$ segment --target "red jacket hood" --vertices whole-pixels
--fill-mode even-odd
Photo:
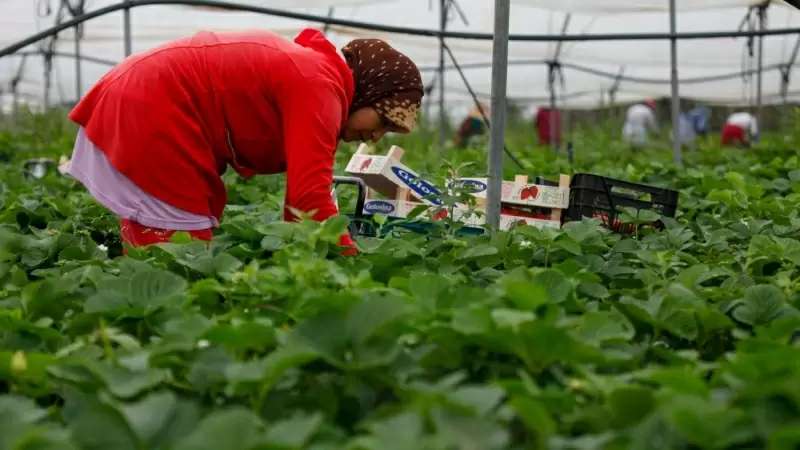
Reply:
[[[304,47],[310,48],[314,50],[341,58],[335,46],[327,39],[323,33],[318,30],[309,28],[302,30],[294,40],[295,43]]]

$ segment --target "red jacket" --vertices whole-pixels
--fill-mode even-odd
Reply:
[[[560,130],[558,125],[559,115],[559,111],[557,110],[553,111],[548,108],[543,107],[538,109],[535,119],[535,123],[537,130],[537,135],[540,145],[549,143],[551,138],[551,125],[555,125],[554,129],[555,133],[552,137],[556,143],[560,143]]]
[[[190,212],[221,218],[228,197],[221,177],[229,164],[242,176],[288,172],[285,205],[306,212],[317,209],[314,219],[320,221],[338,213],[330,195],[335,152],[354,92],[352,73],[333,45],[318,31],[306,28],[292,42],[270,31],[203,32],[159,46],[149,51],[129,57],[109,72],[87,93],[70,114],[70,119],[84,127],[88,138],[104,152],[112,165],[147,193],[169,204]],[[285,220],[295,218],[286,207]],[[343,244],[352,245],[348,236],[343,238]]]

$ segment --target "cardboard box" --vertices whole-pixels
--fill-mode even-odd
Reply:
[[[441,211],[433,215],[439,208],[420,202],[375,199],[365,200],[362,212],[365,215],[370,215],[378,213],[387,216],[397,218],[406,218],[413,210],[421,205],[428,206],[428,210],[416,217],[425,220],[436,220],[441,217],[446,217],[445,211]]]
[[[397,198],[398,189],[406,188],[413,197],[425,203],[436,206],[443,204],[437,199],[430,200],[422,198],[429,195],[440,195],[442,191],[426,181],[419,179],[419,175],[396,159],[388,156],[380,156],[368,154],[354,154],[344,171],[349,175],[360,178],[372,189],[384,196],[391,199]]]
[[[552,228],[557,229],[561,228],[561,224],[559,220],[547,220],[507,214],[501,214],[500,217],[499,229],[504,231],[509,230],[520,224],[524,224],[540,228]],[[467,226],[476,227],[480,227],[486,223],[485,214],[481,215],[480,217],[476,214],[468,214],[470,210],[456,208],[454,211],[454,219],[463,223]]]
[[[418,178],[418,174],[400,162],[403,152],[401,148],[393,146],[385,156],[371,154],[368,146],[362,144],[345,169],[346,174],[362,179],[369,188],[387,198],[377,200],[368,192],[362,213],[369,216],[377,213],[396,218],[406,218],[417,207],[424,204],[430,206],[429,210],[417,217],[423,220],[441,220],[447,217],[449,210],[440,210],[432,215],[443,203],[437,199],[423,199],[430,195],[439,195],[446,191]],[[508,230],[522,223],[541,228],[560,228],[560,210],[568,207],[569,199],[569,188],[546,186],[526,183],[528,177],[518,177],[516,182],[504,181],[501,202],[505,205],[513,205],[553,209],[553,220],[529,217],[520,211],[518,215],[506,212],[500,215],[499,229]],[[469,188],[468,192],[478,199],[477,211],[484,210],[488,178],[461,178],[453,182]],[[479,227],[485,224],[485,218],[472,215],[465,217],[468,211],[467,205],[456,205],[453,211],[454,219],[463,222],[465,226]]]
[[[548,208],[567,209],[569,204],[569,188],[522,183],[518,183],[511,181],[502,181],[502,187],[501,202],[511,204]],[[479,199],[486,199],[488,178],[460,178],[452,183]]]

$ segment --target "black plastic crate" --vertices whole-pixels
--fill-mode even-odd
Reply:
[[[540,185],[556,187],[560,186],[558,185],[560,184],[556,181],[548,180],[541,176],[536,176],[535,180],[535,184]]]
[[[579,173],[572,176],[570,187],[570,201],[566,216],[571,220],[582,220],[583,217],[600,218],[606,226],[615,231],[624,232],[629,232],[633,231],[631,227],[622,227],[617,219],[618,207],[628,207],[640,210],[650,210],[666,217],[674,217],[676,213],[679,195],[678,191],[624,181],[592,174]],[[656,221],[651,225],[657,229],[663,229],[663,223]]]

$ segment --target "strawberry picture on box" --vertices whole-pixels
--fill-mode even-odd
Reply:
[[[534,185],[523,188],[520,192],[520,196],[521,200],[526,200],[530,199],[532,200],[537,198],[539,191],[537,185]]]

